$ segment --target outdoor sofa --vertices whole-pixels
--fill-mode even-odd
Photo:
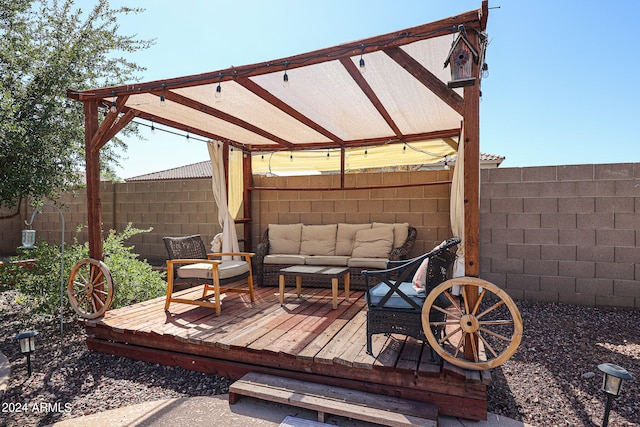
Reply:
[[[389,260],[405,260],[415,244],[417,231],[407,223],[374,223],[352,224],[343,223],[323,225],[287,224],[269,224],[255,252],[254,261],[254,275],[259,286],[279,286],[279,269],[295,265],[345,266],[349,268],[351,289],[358,290],[366,290],[365,280],[360,274],[362,270],[385,269]],[[305,279],[304,286],[317,287],[331,287],[330,281],[310,281]]]

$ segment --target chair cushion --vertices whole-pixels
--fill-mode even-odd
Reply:
[[[390,289],[386,283],[382,282],[370,289],[366,296],[367,303],[370,305],[378,305]],[[400,291],[421,307],[424,303],[425,299],[425,293],[415,291],[411,282],[402,282],[399,287]],[[414,309],[411,305],[395,292],[387,301],[384,306],[384,308],[406,309]]]
[[[356,238],[356,232],[365,229],[371,229],[371,224],[351,224],[339,223],[337,229],[336,242],[335,255],[342,256],[351,256]]]
[[[304,265],[306,257],[302,255],[284,254],[275,254],[271,255],[266,255],[263,261],[264,264],[277,264],[300,265]]]
[[[211,279],[213,278],[212,271],[212,265],[205,263],[196,263],[181,266],[178,270],[178,277],[183,279],[188,278]],[[249,264],[245,261],[225,260],[218,265],[219,279],[226,279],[242,275],[249,271]]]
[[[352,253],[352,257],[361,258],[384,258],[388,259],[390,253],[392,249],[393,241],[393,227],[377,227],[379,228],[366,229],[360,230],[356,232],[356,239]]]
[[[346,256],[307,256],[305,259],[305,264],[310,265],[340,266],[347,266],[347,263],[350,257]]]
[[[406,241],[408,237],[409,229],[409,223],[395,223],[391,224],[387,223],[379,223],[375,222],[372,224],[372,228],[383,227],[392,227],[394,236],[393,239],[393,248],[398,248],[403,246]]]
[[[269,252],[275,254],[300,254],[301,233],[303,224],[299,223],[300,224],[289,224],[285,225],[277,224],[269,224]]]
[[[305,225],[302,227],[300,251],[300,254],[305,255],[321,255],[328,256],[335,255],[336,236],[337,224],[330,224],[328,225]]]
[[[347,265],[350,267],[355,267],[373,269],[386,269],[387,267],[388,258],[357,258],[353,257],[348,259]]]

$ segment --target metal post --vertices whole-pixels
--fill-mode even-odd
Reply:
[[[607,399],[605,407],[605,411],[603,421],[602,427],[606,427],[608,426],[608,422],[611,405],[613,397],[612,395],[607,393]]]

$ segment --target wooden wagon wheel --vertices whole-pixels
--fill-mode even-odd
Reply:
[[[74,310],[82,317],[92,319],[102,316],[109,308],[112,302],[114,295],[113,283],[109,269],[102,261],[94,259],[89,258],[78,261],[72,268],[68,281],[67,290],[70,302]]]
[[[460,277],[445,281],[428,294],[422,310],[422,325],[429,344],[442,358],[455,365],[469,370],[481,370],[490,369],[506,362],[516,351],[521,341],[523,329],[522,319],[519,311],[510,296],[494,284],[474,277]],[[467,360],[463,358],[466,346],[471,346],[473,360]],[[453,295],[452,290],[454,286],[461,286],[461,297]],[[474,295],[478,295],[475,305],[471,307],[469,303],[469,295]]]

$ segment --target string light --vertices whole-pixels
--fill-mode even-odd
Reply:
[[[188,127],[186,130],[186,140],[188,141],[190,140],[189,129]]]
[[[364,60],[363,56],[365,48],[365,47],[364,43],[361,47],[361,54],[359,62],[359,68],[361,73],[364,73],[366,70],[365,60]]]
[[[151,122],[151,126],[150,128],[152,133],[155,133],[154,121],[152,119]]]
[[[110,112],[115,113],[117,112],[116,102],[116,98],[115,91],[112,91],[112,95],[113,97],[110,108]]]
[[[287,61],[286,60],[284,65],[285,67],[283,78],[283,86],[285,87],[289,87],[289,78],[287,72],[287,70],[289,62]]]
[[[219,81],[217,87],[216,86],[215,98],[220,98],[221,96],[221,92],[222,90],[221,85],[222,73],[219,73]]]
[[[71,103],[68,100],[65,104],[65,112],[66,114],[70,114],[72,111]]]
[[[164,107],[166,107],[165,97],[164,93],[165,87],[166,86],[163,82],[162,87],[162,91],[160,97],[161,106]]]
[[[444,168],[445,170],[449,170],[450,166],[449,168],[448,160],[448,156],[445,156],[444,161]]]

